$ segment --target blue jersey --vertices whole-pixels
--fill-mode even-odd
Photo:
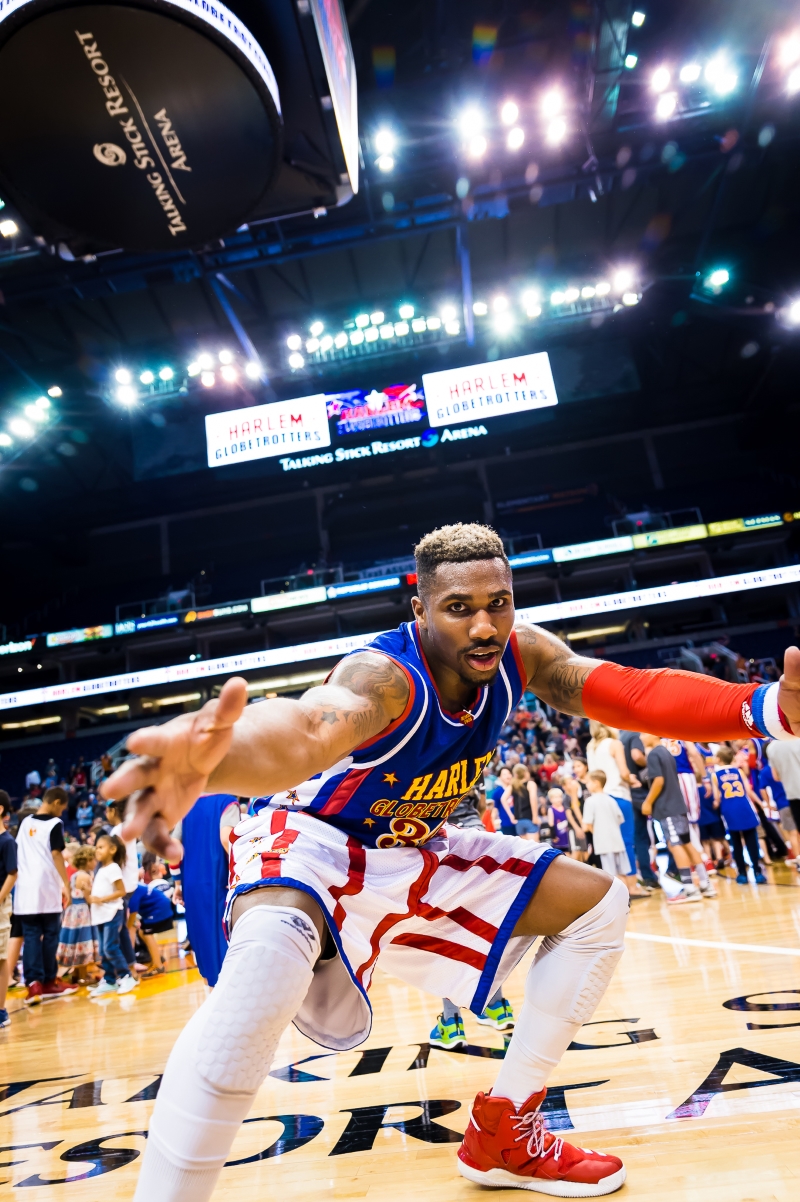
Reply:
[[[720,814],[718,810],[714,808],[713,791],[710,776],[707,772],[698,786],[698,790],[700,801],[700,826],[709,825],[719,820]]]
[[[685,743],[680,741],[670,741],[669,748],[675,760],[675,766],[679,774],[691,774],[694,778],[694,770],[689,759]],[[676,746],[678,749],[677,753],[675,750]]]
[[[788,802],[784,787],[782,783],[774,778],[770,764],[766,762],[760,771],[758,782],[760,790],[765,790],[771,797],[777,809],[783,808],[788,806]]]
[[[741,769],[730,766],[717,766],[712,769],[719,787],[721,798],[720,811],[729,830],[745,830],[758,827],[759,819],[746,795],[745,780]]]
[[[138,912],[145,923],[155,923],[174,918],[174,914],[172,904],[164,892],[154,887],[155,881],[148,885],[140,883],[130,896],[128,903],[129,910],[133,913]]]
[[[380,848],[423,845],[455,810],[465,793],[481,781],[483,770],[492,758],[499,734],[527,685],[515,633],[511,635],[494,682],[478,689],[471,707],[454,714],[444,710],[423,652],[416,623],[404,623],[397,630],[379,635],[365,650],[384,654],[402,668],[409,681],[409,697],[404,712],[388,728],[330,768],[290,790],[252,801],[252,814],[268,806],[304,811],[328,822],[365,845]]]

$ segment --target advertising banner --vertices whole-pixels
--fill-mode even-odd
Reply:
[[[548,353],[540,352],[497,361],[422,375],[429,425],[436,427],[470,421],[482,421],[494,417],[511,415],[558,404]]]
[[[217,467],[234,463],[280,456],[291,452],[312,451],[329,446],[331,442],[325,393],[205,416],[208,467]]]

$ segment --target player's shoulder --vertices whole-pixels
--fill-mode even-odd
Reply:
[[[347,688],[358,695],[384,698],[391,697],[397,701],[407,702],[411,687],[408,670],[387,652],[366,648],[348,656],[337,665],[327,683]]]

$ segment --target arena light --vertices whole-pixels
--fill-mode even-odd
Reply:
[[[444,328],[446,333],[450,336],[457,336],[460,332],[460,323],[456,320],[451,320],[446,322]]]
[[[514,127],[509,132],[507,136],[507,146],[509,150],[515,151],[520,149],[524,143],[525,139],[524,131],[519,127]]]
[[[676,92],[666,92],[661,95],[656,104],[655,115],[658,120],[667,120],[676,112],[678,98]]]
[[[374,144],[376,152],[382,156],[391,156],[395,151],[397,144],[397,139],[393,131],[389,128],[383,127],[376,132],[374,139]]]
[[[513,100],[507,100],[502,106],[500,114],[502,123],[508,126],[513,126],[517,120],[519,113],[519,107]]]
[[[634,271],[628,267],[621,267],[616,270],[613,277],[613,286],[616,292],[628,291],[633,283],[635,276]]]
[[[718,268],[711,271],[704,281],[704,286],[711,290],[719,290],[725,286],[730,280],[730,272],[725,268]]]
[[[45,411],[49,411],[51,407],[51,402],[47,396],[40,396],[34,403],[37,408]]]
[[[230,364],[224,364],[220,370],[220,374],[223,380],[227,383],[234,383],[238,378],[238,374],[235,367]]]
[[[664,92],[669,85],[671,78],[671,73],[669,68],[665,65],[661,65],[652,73],[650,84],[652,91],[659,93]]]
[[[786,85],[786,90],[789,96],[793,96],[800,92],[800,65],[792,69],[787,78]]]
[[[633,12],[631,19],[631,24],[635,27],[640,28],[644,23],[646,18],[645,13],[639,10]]]
[[[565,300],[565,293],[559,289],[551,293],[550,300],[551,305],[556,306],[563,304]]]
[[[13,220],[9,219],[0,220],[0,236],[10,239],[16,236],[19,232],[19,228]]]
[[[303,356],[295,351],[289,357],[289,366],[294,370],[298,370],[304,367],[305,362]]]
[[[473,302],[473,314],[480,317],[486,316],[488,312],[488,307],[486,303],[481,301]]]
[[[337,349],[343,349],[348,343],[348,335],[341,330],[334,338],[334,344]]]
[[[349,338],[351,345],[355,346],[360,345],[365,341],[364,330],[358,329],[351,333]]]
[[[379,331],[377,327],[373,326],[369,326],[364,332],[365,341],[369,343],[379,340]]]
[[[694,83],[698,81],[702,73],[702,69],[700,64],[695,62],[691,62],[686,64],[680,69],[679,76],[680,81],[684,83]]]
[[[379,326],[385,322],[385,314],[381,311],[376,311],[371,313],[369,319],[372,326]]]
[[[232,364],[234,357],[231,351],[226,349],[218,351],[218,359],[221,364]]]
[[[595,287],[595,292],[597,296],[607,296],[611,290],[611,285],[608,281],[600,280]]]
[[[494,330],[499,336],[504,337],[508,336],[514,331],[515,325],[514,319],[512,314],[508,312],[501,312],[494,318],[493,323]]]
[[[323,336],[320,340],[320,351],[325,352],[329,351],[333,346],[333,337],[329,334]]]
[[[784,318],[787,324],[794,326],[800,326],[800,299],[796,299],[789,304],[784,311]]]
[[[33,403],[24,406],[24,413],[29,419],[35,422],[44,422],[48,420],[48,415],[45,410]]]
[[[471,158],[476,159],[482,158],[488,148],[487,140],[481,133],[470,139],[468,146],[468,152]]]
[[[367,314],[358,314],[355,319],[356,327],[362,329],[370,325],[370,316]]]
[[[426,326],[429,331],[435,331],[440,329],[442,325],[442,321],[440,317],[432,316],[426,319]]]
[[[624,64],[625,68],[631,70],[635,68],[638,62],[638,55],[630,53],[625,56]]]
[[[313,338],[318,338],[324,332],[324,322],[317,320],[310,325],[309,330],[310,333]]]
[[[778,52],[778,59],[781,66],[787,68],[797,63],[800,58],[800,31],[794,31],[782,39],[779,45]]]
[[[61,717],[54,715],[52,716],[18,722],[2,723],[2,730],[20,729],[38,727],[57,724],[61,722]]]
[[[193,378],[200,374],[201,366],[198,361],[194,361],[188,365],[187,371],[189,376]]]
[[[202,371],[200,378],[201,383],[204,387],[209,388],[214,386],[216,381],[214,371]]]
[[[132,405],[137,399],[137,393],[135,388],[131,385],[127,384],[123,384],[116,389],[116,398],[118,402],[124,405]]]
[[[13,440],[8,434],[4,432],[0,432],[0,447],[4,447],[7,448],[13,446]]]
[[[596,294],[596,288],[591,285],[587,285],[581,288],[581,299],[589,299],[593,298]]]
[[[379,170],[383,173],[389,173],[393,171],[395,164],[394,156],[388,155],[381,155],[377,160],[376,164]]]
[[[457,308],[452,304],[446,304],[441,307],[440,314],[443,322],[447,322],[454,321],[457,316]]]
[[[259,379],[262,374],[262,367],[257,361],[250,361],[246,364],[245,373],[248,379],[253,380]]]
[[[159,378],[164,382],[168,382],[172,380],[174,376],[174,372],[172,368],[168,366],[164,366],[159,371]]]
[[[462,112],[458,121],[459,128],[463,136],[468,140],[472,139],[482,131],[484,124],[483,114],[476,107],[469,107]]]
[[[567,125],[565,119],[561,117],[557,117],[548,125],[545,136],[548,143],[552,145],[557,145],[564,141],[567,131]]]
[[[634,306],[638,304],[640,299],[639,294],[634,292],[625,292],[622,296],[622,303],[627,306]]]
[[[394,332],[396,336],[403,337],[408,335],[410,331],[409,323],[405,321],[401,321],[394,324]]]
[[[413,305],[407,304],[399,305],[398,313],[401,319],[407,321],[411,320],[414,316],[415,310]]]
[[[498,313],[506,311],[509,306],[508,298],[504,295],[500,294],[493,298],[492,305],[494,312]]]
[[[302,345],[302,339],[300,335],[296,334],[290,334],[286,340],[286,345],[290,351],[299,351]]]
[[[525,306],[529,307],[537,304],[541,302],[542,295],[539,288],[528,288],[522,295],[522,301]]]
[[[541,109],[542,113],[545,118],[552,118],[558,115],[562,110],[564,102],[562,92],[557,88],[552,88],[543,95],[541,102]]]
[[[125,368],[119,368],[114,372],[114,377],[117,383],[122,385],[131,384],[132,380],[132,375],[129,369]]]
[[[35,431],[33,426],[22,418],[17,417],[12,419],[9,423],[9,428],[11,432],[21,438],[30,438],[34,436]]]
[[[61,387],[56,386],[52,386],[46,390],[49,397],[56,398],[60,397],[63,395]]]
[[[197,364],[201,371],[210,371],[214,365],[214,361],[211,355],[207,353],[201,353],[198,357]]]
[[[154,373],[149,370],[145,370],[140,375],[140,382],[145,385],[150,385],[154,383],[155,379]]]
[[[422,333],[426,331],[427,327],[427,323],[425,317],[414,317],[411,322],[411,328],[413,333]]]
[[[723,54],[719,54],[708,62],[705,69],[705,79],[719,96],[730,94],[735,88],[739,78],[727,59]]]
[[[307,354],[312,354],[318,351],[320,347],[320,343],[318,338],[311,338],[306,341],[305,347]]]

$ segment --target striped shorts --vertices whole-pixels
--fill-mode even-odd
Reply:
[[[378,957],[385,971],[429,993],[448,998],[478,1014],[535,940],[531,937],[511,937],[515,926],[550,863],[559,853],[549,846],[520,838],[490,833],[484,829],[446,826],[422,847],[370,848],[310,814],[269,807],[239,823],[232,835],[230,887],[226,909],[226,923],[236,895],[266,886],[296,887],[314,898],[322,909],[339,955],[318,962],[311,988],[294,1023],[299,1030],[324,1046],[338,1051],[355,1047],[369,1036],[372,1018],[367,993]]]

